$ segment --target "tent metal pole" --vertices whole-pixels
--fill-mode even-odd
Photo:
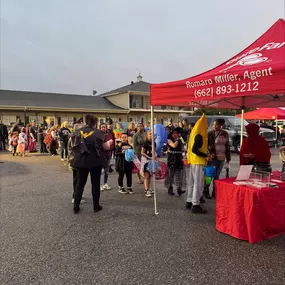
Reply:
[[[275,144],[275,148],[277,148],[278,140],[278,134],[277,136],[278,131],[277,120],[276,118],[275,124],[276,132],[275,130],[276,139]]]
[[[245,102],[245,98],[244,96],[240,99],[242,100],[242,104],[241,108],[242,112],[241,121],[241,129],[240,144],[240,149],[242,146],[243,141],[243,137],[244,121],[244,116]]]
[[[155,107],[151,106],[151,127],[152,145],[152,180],[153,184],[154,198],[154,214],[157,215],[159,214],[157,210],[157,205],[156,188],[156,183],[155,166],[155,148],[154,131],[154,108]]]
[[[244,108],[242,109],[241,124],[241,130],[240,143],[240,147],[242,147],[243,140],[243,136],[244,122]]]

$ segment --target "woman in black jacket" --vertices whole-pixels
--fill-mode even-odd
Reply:
[[[222,170],[224,166],[225,160],[228,164],[229,163],[231,159],[231,153],[230,146],[229,137],[228,133],[224,130],[222,128],[226,120],[222,119],[216,119],[213,124],[213,130],[208,133],[208,149],[212,159],[210,163],[207,165],[215,166],[216,168],[216,174],[214,178],[216,180],[218,180],[220,176]],[[210,198],[207,192],[205,197]],[[212,193],[215,194],[215,192]]]
[[[129,162],[125,159],[125,155],[126,149],[132,149],[132,147],[128,142],[128,138],[127,134],[121,134],[120,140],[122,140],[117,145],[115,149],[116,163],[116,170],[119,174],[118,180],[119,192],[119,193],[124,194],[128,194],[126,193],[132,194],[134,193],[132,189],[132,172],[133,162]],[[127,191],[124,189],[123,184],[124,177],[126,174],[127,182]]]

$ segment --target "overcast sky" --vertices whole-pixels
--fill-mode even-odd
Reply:
[[[130,83],[135,80],[140,69],[145,81],[158,83],[186,78],[211,68],[229,58],[250,44],[273,24],[279,18],[284,18],[285,9],[283,0],[165,0],[20,0],[1,0],[1,77],[0,88],[7,89],[40,91],[83,94],[91,94],[93,89],[101,93]]]

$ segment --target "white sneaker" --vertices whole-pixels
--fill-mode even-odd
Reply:
[[[145,196],[148,197],[152,197],[152,196],[149,190],[145,190]]]
[[[118,192],[122,194],[128,194],[128,190],[127,192],[123,187],[118,189],[120,190]]]
[[[133,188],[127,188],[128,193],[132,195],[132,194],[136,193],[131,189]]]
[[[111,190],[111,188],[108,184],[104,184],[102,188],[104,189],[102,190]]]
[[[79,204],[85,204],[87,202],[83,199],[81,199],[81,203]],[[72,204],[74,204],[74,199],[72,199]]]
[[[104,188],[104,186],[100,185],[100,190],[102,191],[106,190]]]
[[[64,161],[63,157],[61,160],[62,161]]]

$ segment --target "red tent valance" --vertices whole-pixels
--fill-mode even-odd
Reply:
[[[243,106],[250,107],[285,107],[285,19],[279,19],[276,23],[251,45],[235,56],[226,62],[209,71],[203,73],[199,75],[178,81],[151,85],[150,99],[153,106],[179,106],[219,108],[239,109]]]

